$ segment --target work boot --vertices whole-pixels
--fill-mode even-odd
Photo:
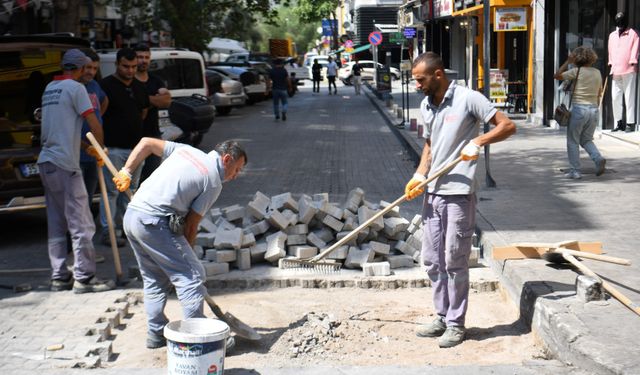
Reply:
[[[606,159],[602,158],[604,159],[600,159],[597,163],[596,161],[596,176],[598,176],[602,175],[605,171],[605,169]]]
[[[275,120],[279,120],[280,118],[280,117],[279,113],[276,113],[275,116]]]
[[[166,346],[166,339],[163,335],[154,333],[152,332],[148,332],[146,343],[146,347],[149,349],[154,349],[161,348]]]
[[[286,112],[282,112],[282,120],[285,121],[286,121],[286,117],[287,119],[286,114],[287,116]]]
[[[99,280],[94,276],[89,279],[85,281],[76,280],[73,285],[73,289],[74,293],[79,294],[87,293],[92,292],[102,292],[111,290],[115,289],[115,283],[111,280]]]
[[[68,276],[70,277],[66,280],[60,279],[52,279],[51,281],[51,285],[50,290],[53,291],[64,291],[71,290],[74,284],[74,280],[72,276]]]
[[[419,325],[415,330],[416,335],[420,337],[439,337],[444,333],[447,328],[443,317],[438,316],[432,323],[423,325]]]
[[[635,124],[627,124],[626,127],[625,132],[627,133],[634,132],[635,130]]]
[[[449,326],[444,333],[438,340],[439,347],[444,348],[448,348],[456,346],[464,341],[465,333],[465,328],[462,326]]]
[[[108,231],[103,231],[101,237],[100,243],[103,245],[111,247],[111,243],[110,238]],[[119,247],[123,247],[127,244],[125,239],[121,237],[116,235],[116,246]]]

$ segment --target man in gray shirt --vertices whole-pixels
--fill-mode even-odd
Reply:
[[[128,189],[133,171],[152,153],[163,158],[162,163],[142,184],[129,204],[123,220],[124,229],[138,262],[144,285],[144,303],[148,321],[148,336],[146,344],[148,348],[159,348],[167,344],[162,332],[168,321],[163,312],[171,285],[175,287],[185,318],[203,317],[203,303],[206,290],[204,283],[206,278],[205,271],[192,249],[199,223],[217,199],[222,189],[222,183],[234,179],[241,171],[247,161],[246,153],[235,141],[226,141],[219,144],[208,154],[196,148],[187,145],[144,137],[134,148],[121,171],[113,180],[118,190],[122,192]]]
[[[420,106],[426,129],[425,134],[426,141],[417,171],[404,189],[408,200],[423,194],[423,189],[416,189],[417,185],[426,180],[426,175],[439,170],[462,155],[463,162],[459,163],[447,174],[428,184],[423,206],[424,235],[423,239],[422,260],[426,267],[428,276],[432,283],[434,307],[438,316],[431,324],[417,326],[416,334],[421,337],[439,337],[438,343],[440,347],[452,347],[464,341],[465,329],[464,325],[468,302],[469,282],[468,260],[471,249],[471,238],[475,228],[476,195],[476,182],[475,175],[480,148],[485,145],[501,141],[515,133],[515,126],[507,116],[496,110],[488,100],[478,92],[459,86],[447,79],[441,57],[431,51],[420,55],[414,60],[412,74],[419,88],[426,96]],[[488,122],[495,126],[490,132],[478,136],[480,122]]]

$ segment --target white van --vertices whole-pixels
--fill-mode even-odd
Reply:
[[[151,48],[151,61],[148,70],[160,78],[172,94],[172,99],[191,97],[195,94],[204,98],[209,98],[205,77],[205,66],[203,56],[196,52],[178,49],[158,48]],[[196,129],[177,128],[169,119],[169,110],[159,110],[159,127],[164,140],[175,140],[195,145],[199,144],[203,136],[208,130],[211,124],[200,126]],[[99,52],[101,77],[105,77],[115,72],[116,51]]]

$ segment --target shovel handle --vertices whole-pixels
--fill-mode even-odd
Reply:
[[[373,215],[373,216],[353,230],[340,240],[311,259],[311,261],[319,261],[323,259],[332,252],[352,239],[361,231],[370,225],[376,220],[383,215],[406,200],[407,198],[406,194],[397,199],[382,210]],[[459,157],[436,172],[427,179],[419,184],[413,189],[418,189],[422,188],[432,181],[438,178],[446,173],[450,170],[462,160],[462,156]]]
[[[114,177],[118,176],[118,171],[113,164],[109,158],[95,138],[91,132],[87,132],[86,136],[87,138],[98,153],[113,176]],[[125,192],[131,201],[132,193],[128,188]]]
[[[122,277],[122,270],[119,252],[117,245],[115,230],[111,213],[111,209],[109,204],[105,203],[104,205],[106,220],[107,218],[108,230],[112,251],[114,258],[114,264],[117,277],[119,281]],[[105,202],[108,202],[107,190],[104,178],[104,174],[101,167],[97,166],[98,179],[100,187],[102,199]]]
[[[628,266],[631,265],[631,261],[627,259],[603,255],[595,254],[587,252],[579,251],[575,250],[567,249],[560,247],[557,251],[574,256],[574,257],[585,258],[611,263]]]

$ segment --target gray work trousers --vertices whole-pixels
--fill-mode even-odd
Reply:
[[[74,258],[74,279],[84,281],[94,276],[96,271],[95,256],[95,251],[92,241],[95,231],[95,226],[88,202],[88,197],[81,172],[71,172],[60,168],[49,162],[39,164],[40,175],[45,191],[48,233],[48,249],[52,270],[52,279],[69,279],[70,273],[66,266],[67,250],[67,241],[66,232],[70,233]]]
[[[137,260],[143,280],[144,290],[144,305],[148,320],[148,331],[158,335],[162,335],[163,329],[168,322],[164,309],[171,286],[174,286],[181,305],[184,319],[200,317],[204,317],[203,308],[204,297],[207,292],[204,283],[206,277],[204,268],[184,236],[174,234],[169,227],[169,217],[154,216],[129,208],[126,212],[123,219],[123,227]]]
[[[466,313],[468,305],[469,283],[469,272],[468,261],[471,249],[473,232],[475,227],[476,199],[475,194],[465,195],[442,195],[426,194],[423,206],[423,215],[424,231],[421,254],[428,276],[432,283],[434,307],[437,314],[445,320],[447,326],[464,326]]]

